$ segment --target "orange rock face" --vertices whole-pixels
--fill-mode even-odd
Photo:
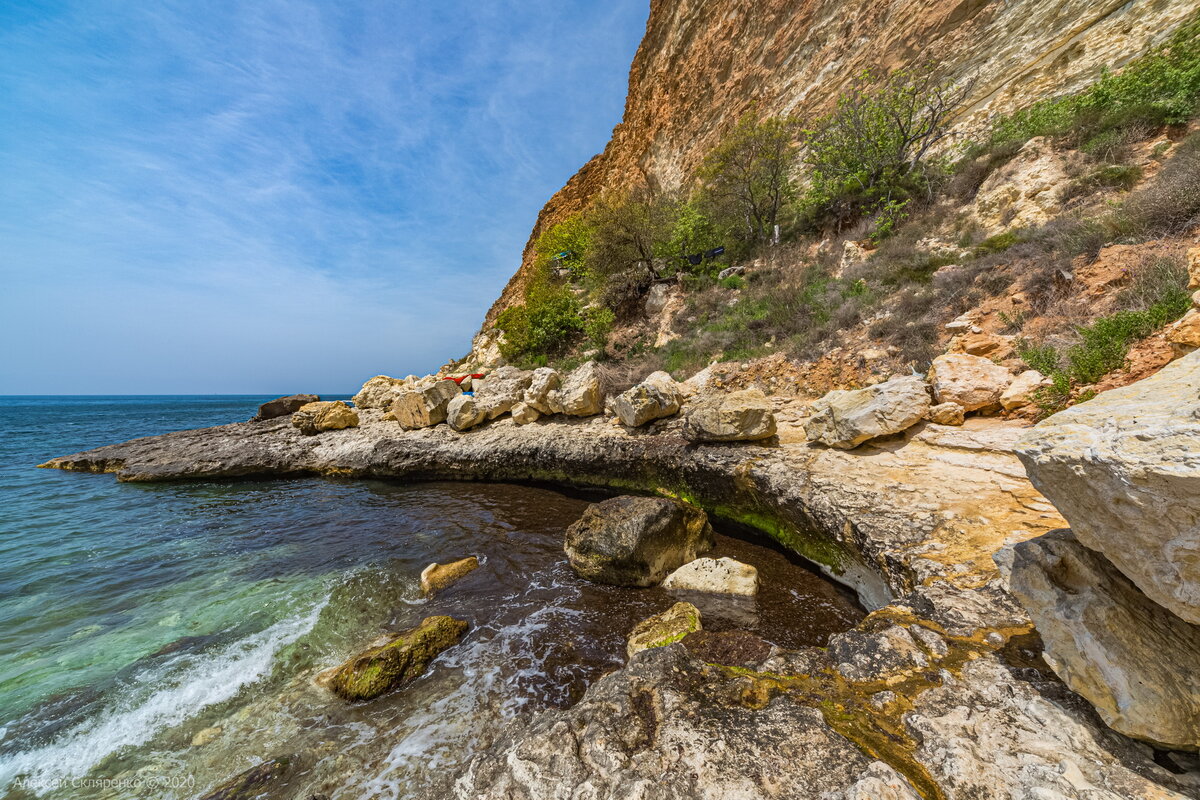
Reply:
[[[1074,92],[1098,78],[1103,67],[1116,68],[1168,38],[1176,27],[1200,7],[1200,0],[1128,3],[1123,0],[818,0],[652,0],[646,34],[632,63],[625,113],[605,151],[590,160],[542,209],[524,253],[522,265],[486,316],[485,329],[499,312],[521,298],[535,239],[546,228],[587,206],[600,191],[625,189],[643,180],[666,189],[678,186],[740,116],[754,106],[763,114],[792,114],[808,119],[829,109],[840,93],[866,68],[892,69],[931,60],[955,77],[975,79],[973,93],[958,123],[965,131],[994,115],[1021,107],[1045,96]]]

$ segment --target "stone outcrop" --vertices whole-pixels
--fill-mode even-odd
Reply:
[[[561,413],[571,416],[582,417],[598,415],[603,411],[603,399],[597,365],[590,361],[573,370],[563,381],[559,392],[558,403],[561,407]]]
[[[949,402],[957,403],[967,412],[998,407],[1003,393],[1012,381],[1012,376],[1007,369],[983,357],[961,353],[941,355],[934,359],[929,371],[928,379],[933,391],[935,401],[939,404]]]
[[[504,366],[497,369],[475,384],[474,394],[476,408],[489,420],[494,419],[509,411],[518,403],[523,401],[525,391],[530,387],[533,378],[532,373],[509,366]]]
[[[259,421],[273,419],[283,416],[290,415],[306,404],[320,401],[320,396],[309,394],[298,394],[274,399],[259,406],[258,413],[252,421]]]
[[[613,398],[611,406],[613,411],[624,426],[632,428],[640,427],[654,420],[674,415],[680,410],[680,396],[668,375],[666,380],[657,379],[653,376]]]
[[[390,412],[392,417],[406,430],[423,428],[438,424],[446,420],[449,403],[456,397],[462,395],[462,389],[452,380],[436,380],[426,386],[400,393],[393,402]]]
[[[384,409],[390,409],[393,402],[400,393],[412,388],[412,384],[409,380],[392,378],[384,375],[379,375],[368,380],[353,398],[353,402],[356,408],[361,409],[373,408]]]
[[[1026,370],[1018,375],[1000,395],[999,402],[1006,412],[1027,406],[1034,401],[1036,393],[1039,389],[1050,385],[1051,381],[1041,373],[1035,370]]]
[[[649,649],[666,646],[679,641],[689,634],[700,631],[702,627],[700,611],[692,604],[685,602],[678,602],[666,611],[638,623],[629,635],[627,646],[627,657],[632,658],[637,654]]]
[[[1186,622],[1147,598],[1101,554],[1083,546],[1064,529],[1015,545],[1012,557],[1010,588],[1030,614],[1045,644],[1044,658],[1069,687],[1090,701],[1110,728],[1170,749],[1200,750],[1200,627]]]
[[[464,394],[460,394],[450,400],[446,409],[446,422],[454,431],[465,431],[485,421],[485,415],[478,407],[474,398]]]
[[[1176,356],[1183,356],[1200,348],[1200,311],[1192,307],[1183,317],[1169,325],[1165,332],[1166,338]]]
[[[479,567],[479,561],[477,557],[471,556],[444,564],[432,563],[421,572],[419,581],[422,594],[427,597],[433,595],[464,577]]]
[[[931,404],[928,389],[920,378],[913,376],[896,377],[861,390],[833,390],[812,405],[812,414],[805,423],[805,433],[809,442],[816,442],[840,449],[851,449],[871,439],[903,432],[926,416]]]
[[[711,442],[757,440],[772,437],[776,432],[776,421],[771,403],[760,389],[749,389],[726,394],[714,394],[690,404],[684,417],[682,432],[684,437],[693,442]]]
[[[560,389],[562,382],[560,374],[552,368],[543,367],[534,370],[529,387],[524,394],[524,403],[540,414],[547,415],[562,413],[563,409],[560,396]]]
[[[355,427],[359,424],[359,415],[342,401],[324,401],[305,404],[292,414],[290,423],[304,435],[313,435],[323,432]]]
[[[1070,181],[1062,155],[1045,138],[1037,137],[1025,144],[1015,158],[992,173],[978,190],[973,209],[974,215],[989,236],[999,234],[1007,230],[1044,224],[1061,210],[1060,192]]]
[[[752,596],[758,593],[758,572],[756,568],[727,557],[718,559],[706,558],[698,558],[676,569],[662,583],[663,589],[669,589],[710,593]]]
[[[1026,435],[1017,451],[1032,481],[1066,517],[1076,538],[1084,545],[1102,553],[1148,597],[1190,623],[1200,624],[1200,352],[1178,359],[1148,379],[1100,394],[1094,399],[1049,417]]]
[[[340,697],[352,701],[369,700],[412,681],[423,673],[433,659],[444,650],[458,642],[469,627],[467,622],[447,616],[433,616],[425,619],[413,629],[387,637],[386,641],[355,656],[342,665],[319,676],[318,681]]]
[[[711,549],[714,544],[713,532],[704,511],[679,501],[661,498],[622,496],[591,505],[585,511],[582,517],[568,528],[564,547],[573,570],[582,577],[595,582],[624,586],[650,586],[658,584],[673,570]]]

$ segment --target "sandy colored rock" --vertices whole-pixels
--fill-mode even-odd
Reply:
[[[292,414],[292,425],[305,435],[314,435],[325,431],[338,430],[357,426],[359,422],[358,414],[342,401],[323,401],[306,404]]]
[[[372,408],[389,409],[396,398],[402,392],[412,388],[411,382],[405,379],[398,379],[380,375],[368,380],[354,397],[353,401],[356,408],[363,409]]]
[[[851,449],[871,439],[904,431],[922,419],[931,407],[929,393],[924,382],[915,376],[901,376],[860,390],[833,390],[812,404],[813,415],[803,425],[808,442],[817,442],[840,449]]]
[[[392,404],[390,414],[406,430],[420,429],[441,423],[447,419],[448,406],[453,399],[462,394],[461,388],[452,380],[437,380],[422,388],[401,393]]]
[[[539,419],[540,415],[537,409],[527,403],[521,402],[513,406],[511,410],[512,417],[515,423],[519,425],[531,424]]]
[[[450,400],[446,409],[446,422],[453,429],[457,431],[465,431],[483,422],[485,418],[484,413],[479,409],[473,397],[465,394],[460,394]]]
[[[433,595],[462,578],[479,567],[478,557],[472,556],[445,564],[431,563],[420,574],[420,587],[423,595],[427,597]]]
[[[995,334],[969,332],[960,336],[952,349],[957,352],[962,352],[973,355],[1002,360],[1013,355],[1015,351],[1012,342],[1012,337]]]
[[[1200,245],[1189,249],[1187,253],[1187,265],[1189,276],[1188,289],[1200,289]]]
[[[1061,211],[1060,190],[1070,182],[1063,157],[1046,138],[1036,137],[1025,144],[1015,158],[992,173],[979,189],[973,207],[974,215],[989,236],[1000,234],[1007,230],[1044,224]]]
[[[574,370],[563,380],[559,393],[558,401],[562,408],[562,412],[570,416],[586,417],[599,414],[604,410],[597,364],[590,360]]]
[[[1177,360],[1143,381],[1102,393],[1095,398],[1047,418],[1025,435],[1016,450],[1035,486],[1052,501],[1069,522],[1073,533],[1082,544],[1102,553],[1148,597],[1192,624],[1200,624],[1200,351]]]
[[[1017,376],[1002,393],[999,399],[1000,404],[1006,411],[1010,411],[1027,406],[1033,402],[1036,392],[1040,389],[1051,385],[1051,380],[1037,370],[1026,370]]]
[[[676,569],[662,583],[662,588],[720,594],[730,594],[748,596],[756,595],[758,591],[758,572],[756,568],[728,557],[718,559],[706,558],[698,558]]]
[[[965,410],[955,402],[947,402],[931,406],[927,414],[927,419],[936,424],[954,426],[962,426],[965,421]]]
[[[560,375],[556,370],[546,367],[541,367],[533,371],[529,388],[524,393],[523,400],[525,404],[541,414],[550,415],[563,412],[560,394],[562,379]]]
[[[474,393],[476,408],[482,412],[488,420],[494,419],[509,411],[518,403],[523,401],[525,391],[532,384],[533,376],[531,372],[508,366],[498,368],[476,383]]]
[[[268,420],[291,414],[306,404],[320,401],[320,396],[311,394],[298,394],[277,398],[260,405],[255,420]]]
[[[469,627],[467,622],[447,616],[433,616],[425,619],[415,628],[390,636],[388,641],[355,656],[340,666],[318,676],[318,681],[340,697],[352,701],[368,700],[410,682],[421,675],[436,656],[459,641]]]
[[[702,629],[700,610],[690,603],[678,602],[666,611],[642,621],[635,626],[628,638],[627,649],[627,658],[633,658],[636,654],[649,649],[666,646],[681,640],[686,636]]]
[[[1170,749],[1200,749],[1200,626],[1189,624],[1149,599],[1101,554],[1082,546],[1068,530],[1059,530],[1014,546],[1010,584],[1011,590],[1029,612],[1044,642],[1044,658],[1070,688],[1089,700],[1110,727],[1125,734]]]
[[[1193,307],[1181,318],[1167,327],[1165,334],[1174,354],[1178,357],[1196,350],[1200,345],[1200,311]]]
[[[710,395],[689,405],[684,416],[683,434],[690,442],[705,442],[759,440],[775,435],[777,427],[772,405],[763,392],[757,389],[749,389],[726,394]]]
[[[612,399],[612,409],[624,426],[633,428],[642,426],[654,420],[674,415],[680,410],[679,394],[662,382],[642,382]]]
[[[572,569],[587,580],[614,585],[643,587],[657,585],[672,571],[714,547],[714,535],[705,512],[681,501],[664,498],[621,496],[590,505],[579,520],[568,527],[564,547]]]
[[[928,376],[936,404],[954,402],[963,407],[964,411],[969,412],[998,405],[1002,394],[1012,381],[1012,376],[1007,369],[985,358],[962,353],[940,355],[933,360]]]

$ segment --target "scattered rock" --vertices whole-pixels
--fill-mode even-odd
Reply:
[[[1165,334],[1174,354],[1179,357],[1195,350],[1200,346],[1200,311],[1193,307],[1181,318],[1166,328]]]
[[[462,394],[460,386],[451,380],[438,380],[425,387],[401,393],[392,404],[390,415],[405,429],[410,430],[423,428],[438,424],[446,420],[449,403],[456,397]]]
[[[200,800],[256,800],[264,795],[271,786],[281,783],[291,771],[293,757],[280,757],[262,763],[237,775],[203,796]]]
[[[1145,380],[1099,394],[1096,398],[1051,416],[1024,435],[1015,450],[1033,483],[1068,520],[1080,543],[1102,553],[1148,597],[1192,624],[1200,624],[1200,371],[1200,351],[1177,360]]]
[[[998,405],[1002,393],[1010,384],[1012,377],[1007,369],[985,358],[964,353],[943,354],[934,359],[928,375],[936,403],[954,402],[963,407],[964,411],[969,412]]]
[[[1033,402],[1034,396],[1038,389],[1051,385],[1051,380],[1036,370],[1026,370],[1016,377],[1002,393],[999,399],[1001,406],[1008,412],[1028,405]]]
[[[736,266],[732,266],[722,269],[718,274],[718,280],[724,280],[730,277],[743,275],[745,272],[745,267],[740,265]]]
[[[472,428],[484,421],[485,415],[478,407],[473,397],[463,394],[459,394],[450,400],[446,409],[446,421],[451,428],[457,431],[462,431]]]
[[[428,597],[440,591],[476,569],[479,565],[478,557],[471,556],[445,564],[432,563],[423,570],[420,576],[420,585],[423,596]]]
[[[513,406],[511,410],[512,418],[517,425],[526,425],[537,421],[540,416],[538,410],[524,402],[520,402]]]
[[[1200,626],[1189,624],[1149,599],[1102,555],[1081,545],[1068,530],[1059,530],[1013,546],[1011,590],[1030,614],[1044,642],[1044,658],[1069,687],[1093,704],[1107,725],[1120,732],[1166,748],[1194,750],[1200,747]]]
[[[398,379],[380,375],[368,380],[353,398],[353,402],[356,408],[363,409],[374,408],[389,409],[397,396],[402,392],[412,388],[411,382],[406,379]]]
[[[668,303],[671,285],[664,283],[656,283],[651,286],[644,304],[644,308],[645,312],[648,317],[654,317],[661,313]]]
[[[215,726],[202,729],[193,736],[191,743],[191,747],[202,747],[216,740],[221,734],[223,730],[220,726]]]
[[[641,383],[614,398],[612,402],[613,411],[624,425],[631,428],[639,427],[653,420],[673,415],[680,410],[680,399],[678,390],[674,385],[674,381],[665,373],[654,373]],[[666,376],[665,380],[659,376]]]
[[[1012,160],[992,173],[981,186],[974,202],[974,214],[990,237],[1007,230],[1044,224],[1061,211],[1060,190],[1070,182],[1063,158],[1050,141],[1043,137],[1036,137],[1028,141]]]
[[[953,402],[948,402],[930,406],[927,416],[927,419],[935,424],[957,426],[964,424],[965,420],[965,412],[961,405]]]
[[[714,547],[713,532],[704,511],[677,500],[661,498],[621,496],[590,505],[581,518],[568,528],[564,547],[573,570],[587,580],[614,585],[646,587],[658,584],[672,571]]]
[[[957,350],[973,355],[1001,360],[1012,356],[1015,352],[1012,342],[1012,337],[980,332],[971,332],[962,336],[956,345]]]
[[[651,617],[637,624],[629,635],[627,646],[627,656],[631,658],[638,653],[653,648],[662,647],[679,641],[690,634],[701,630],[701,613],[695,606],[686,602],[678,602],[665,612]]]
[[[1200,245],[1189,249],[1187,253],[1187,262],[1189,277],[1188,289],[1200,289]]]
[[[533,371],[530,385],[524,394],[523,400],[526,405],[541,414],[549,415],[562,413],[563,409],[559,392],[563,379],[555,369],[543,367]]]
[[[603,400],[597,366],[595,362],[589,361],[572,371],[562,383],[559,393],[559,402],[562,408],[561,413],[578,417],[593,416],[603,412]]]
[[[684,437],[693,442],[707,442],[755,440],[771,437],[776,434],[776,422],[771,403],[762,391],[757,389],[749,389],[726,394],[712,395],[691,405],[686,412],[682,432]]]
[[[758,574],[756,568],[727,557],[718,559],[698,558],[674,570],[663,582],[662,587],[666,589],[686,590],[710,593],[752,596],[758,593]]]
[[[494,419],[509,411],[518,403],[523,401],[524,393],[531,385],[533,377],[532,373],[509,366],[504,366],[498,368],[485,378],[476,383],[474,394],[476,407],[483,413],[488,420]]]
[[[306,404],[292,414],[292,425],[306,435],[313,435],[326,431],[343,429],[358,426],[359,420],[358,414],[342,401],[320,401]]]
[[[306,404],[320,401],[320,396],[309,394],[298,394],[277,398],[260,405],[255,420],[268,420],[291,414]]]
[[[850,449],[870,439],[902,432],[922,419],[928,411],[931,404],[927,387],[919,377],[903,375],[861,390],[833,390],[812,405],[813,414],[805,423],[805,433],[809,442],[818,442],[841,449]]]
[[[467,622],[447,616],[435,616],[424,619],[416,628],[389,636],[386,643],[370,648],[341,665],[318,676],[318,683],[326,686],[338,696],[351,701],[369,700],[419,677],[438,654],[458,642],[469,626]]]

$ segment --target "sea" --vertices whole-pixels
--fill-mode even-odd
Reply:
[[[416,483],[322,478],[146,484],[119,483],[114,477],[36,468],[52,457],[144,436],[247,420],[268,397],[240,396],[0,397],[0,799],[200,798],[237,774],[274,759],[287,759],[286,776],[264,796],[323,800],[446,797],[471,757],[536,715],[570,707],[601,676],[625,664],[625,641],[633,625],[679,599],[663,590],[590,585],[573,574],[562,551],[563,531],[599,496],[532,484]],[[820,644],[864,615],[852,594],[762,539],[718,524],[718,552],[757,566],[763,588],[754,600],[700,599],[706,629],[750,629],[784,647]],[[313,682],[317,674],[346,660],[385,632],[404,630],[435,614],[448,614],[470,622],[468,634],[413,683],[367,703],[346,703]],[[417,579],[425,565],[477,555],[483,566],[432,599],[422,599]]]

